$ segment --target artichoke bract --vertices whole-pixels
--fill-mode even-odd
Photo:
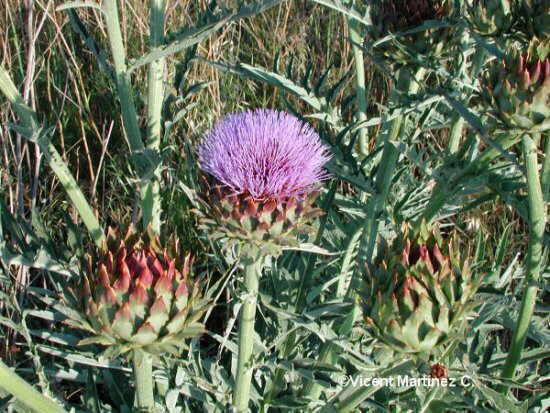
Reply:
[[[485,87],[482,95],[487,105],[492,108],[500,122],[506,127],[528,130],[543,123],[550,118],[550,60],[548,56],[549,43],[532,42],[527,53],[521,54],[517,53],[503,61],[492,66],[483,82]]]
[[[179,244],[175,241],[169,243],[169,249],[160,249],[159,240],[148,233],[139,234],[130,229],[123,238],[114,229],[109,229],[104,245],[95,258],[89,257],[87,273],[82,278],[81,283],[72,295],[72,303],[81,314],[70,324],[95,334],[91,337],[83,340],[78,344],[83,345],[95,343],[108,346],[107,355],[113,356],[135,349],[140,349],[153,354],[160,354],[165,352],[176,353],[185,345],[186,339],[200,335],[205,331],[199,320],[208,307],[208,301],[202,298],[199,280],[191,280],[191,259],[189,254],[182,259],[177,256]]]
[[[202,224],[210,230],[213,239],[229,239],[255,245],[265,254],[277,256],[283,247],[299,247],[299,235],[310,230],[309,222],[315,217],[322,214],[321,210],[312,206],[319,193],[314,192],[304,197],[292,197],[276,200],[258,201],[246,195],[236,195],[216,183],[204,186],[204,193],[209,201],[209,218],[203,219]]]
[[[466,319],[471,313],[475,304],[473,298],[479,285],[479,280],[475,280],[472,276],[467,259],[460,256],[455,240],[444,242],[437,229],[429,231],[424,224],[416,236],[404,226],[402,235],[395,239],[390,248],[386,248],[379,265],[369,264],[366,279],[366,288],[363,306],[365,319],[375,336],[387,347],[394,351],[416,356],[424,356],[432,354],[437,348],[461,336],[466,326]]]

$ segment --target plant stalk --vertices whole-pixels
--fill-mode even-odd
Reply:
[[[529,244],[526,259],[526,280],[527,287],[522,300],[520,312],[512,339],[511,345],[501,375],[504,379],[513,379],[527,336],[528,329],[535,307],[537,296],[543,247],[543,240],[547,218],[546,213],[546,206],[544,200],[538,171],[537,148],[537,141],[541,140],[525,134],[522,139],[527,179],[527,190],[529,210]],[[501,391],[507,391],[506,386],[502,386]]]
[[[159,156],[162,128],[162,112],[164,97],[164,78],[166,63],[164,57],[149,63],[148,80],[147,136],[147,149]],[[146,227],[150,224],[153,231],[158,234],[160,233],[161,219],[160,178],[160,165],[157,164],[152,177],[148,182],[145,189],[145,195],[142,199],[142,207],[143,213],[142,218],[143,226]],[[150,0],[150,48],[156,48],[162,46],[164,42],[165,4],[165,0]]]
[[[17,90],[12,80],[4,68],[0,66],[0,90],[6,97],[11,104],[13,109],[19,117],[23,128],[18,132],[28,140],[37,144],[41,150],[51,168],[61,183],[79,214],[90,235],[97,246],[101,246],[104,236],[103,231],[90,205],[82,192],[73,176],[57,150],[50,140],[47,132],[39,125],[36,114],[30,107],[26,105],[22,97]]]
[[[361,24],[352,18],[348,17],[347,20],[354,58],[356,81],[355,87],[356,91],[357,115],[357,120],[359,123],[367,121],[367,114],[368,104],[366,94],[366,82],[364,57],[362,47],[361,47],[363,39],[360,28],[361,28]],[[360,158],[367,156],[369,152],[368,147],[368,141],[367,128],[362,126],[359,130],[359,146]]]
[[[128,139],[132,156],[137,172],[140,177],[144,176],[153,163],[149,156],[144,151],[145,147],[142,140],[141,132],[139,126],[137,112],[132,94],[129,76],[127,72],[126,53],[121,32],[117,0],[105,0],[103,4],[103,8],[109,41],[113,59],[116,83],[122,112],[123,123]],[[142,186],[142,197],[146,195]]]
[[[0,387],[2,388],[14,396],[20,402],[37,413],[68,413],[61,406],[54,401],[48,398],[39,392],[32,386],[24,380],[0,360]]]
[[[235,388],[233,402],[233,406],[236,413],[243,413],[248,412],[248,408],[253,370],[253,355],[254,333],[254,327],[259,287],[259,277],[261,273],[261,263],[259,258],[247,258],[244,264],[245,268],[244,280],[245,284],[245,294],[241,309],[239,323],[239,336],[238,353],[237,372],[235,380]]]
[[[153,383],[152,370],[152,356],[141,350],[133,350],[133,370],[135,381],[135,407],[141,412],[155,412],[154,405]]]
[[[547,202],[550,194],[550,134],[546,134],[544,137],[546,141],[545,144],[545,148],[543,165],[541,181],[543,197]]]

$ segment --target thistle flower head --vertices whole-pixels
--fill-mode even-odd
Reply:
[[[199,149],[200,168],[211,177],[203,180],[201,197],[204,208],[202,223],[214,239],[224,239],[224,244],[230,251],[235,244],[254,254],[278,256],[284,248],[299,246],[299,234],[312,231],[310,222],[323,212],[312,206],[318,194],[317,188],[321,180],[329,176],[322,166],[330,159],[329,148],[321,143],[319,136],[311,127],[288,113],[261,109],[232,115],[223,120],[208,133]]]
[[[255,201],[277,200],[293,197],[300,197],[306,195],[315,189],[316,184],[328,176],[322,167],[330,158],[328,148],[322,144],[318,135],[311,127],[288,113],[271,110],[260,109],[228,116],[212,129],[206,137],[199,149],[200,167],[218,181],[235,195],[246,195]]]

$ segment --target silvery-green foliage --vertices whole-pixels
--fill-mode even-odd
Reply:
[[[520,310],[522,291],[527,287],[522,263],[524,255],[514,222],[504,222],[512,215],[528,220],[523,166],[517,137],[504,130],[489,130],[489,112],[479,103],[480,76],[490,61],[503,58],[509,47],[520,45],[527,35],[515,22],[501,38],[479,33],[461,9],[457,9],[445,21],[409,29],[414,32],[452,30],[457,41],[445,42],[438,54],[416,53],[405,40],[411,33],[392,33],[373,41],[354,44],[362,51],[369,77],[362,92],[358,92],[355,69],[340,73],[332,66],[318,67],[313,59],[306,63],[290,59],[267,68],[250,61],[207,62],[227,77],[235,75],[255,84],[277,88],[287,109],[312,124],[335,156],[327,167],[332,176],[315,204],[324,210],[312,233],[300,240],[310,251],[289,250],[268,265],[261,279],[258,317],[256,321],[252,411],[273,412],[402,411],[431,411],[544,412],[548,405],[544,392],[531,391],[544,385],[550,341],[546,307],[540,303],[527,332],[527,346],[512,385],[514,392],[504,396],[497,391],[512,332]],[[441,221],[442,231],[451,226],[476,242],[471,269],[484,279],[475,313],[468,321],[472,331],[441,360],[453,380],[467,377],[471,385],[452,388],[381,389],[365,388],[363,393],[341,382],[342,377],[420,376],[429,373],[432,361],[414,364],[381,347],[363,321],[354,292],[364,276],[365,263],[375,258],[383,241],[393,239],[401,222],[423,219]],[[0,297],[13,318],[0,317],[2,326],[21,335],[37,376],[26,365],[19,370],[45,390],[58,382],[81,389],[80,406],[91,412],[132,411],[134,396],[130,367],[121,360],[108,361],[98,358],[99,347],[77,347],[84,335],[63,325],[70,310],[56,301],[56,293],[73,274],[90,239],[68,216],[61,229],[41,224],[39,207],[28,221],[16,216],[0,201]],[[152,373],[157,386],[156,406],[170,412],[225,412],[231,401],[237,350],[236,327],[239,304],[238,250],[228,251],[211,243],[204,234],[194,234],[196,243],[209,252],[200,265],[221,275],[214,291],[218,311],[207,320],[208,334],[192,342],[180,357],[165,357],[156,362]],[[174,79],[167,80],[163,106],[165,140],[192,111],[195,97],[207,89],[208,83],[189,84],[186,78],[198,60],[204,60],[197,45],[215,32],[280,3],[273,0],[230,7],[211,3],[193,25],[167,30],[165,44],[127,62],[127,77],[137,78],[141,68],[161,58],[182,57]],[[191,147],[180,158],[181,173],[166,192],[163,206],[170,212],[174,231],[184,231],[179,214],[191,214],[192,202],[181,200],[195,197],[197,167]],[[331,16],[353,20],[365,38],[372,30],[371,1],[314,0],[318,7],[326,7]],[[75,8],[63,12],[110,82],[116,83],[116,69]],[[9,269],[16,264],[35,269],[32,276],[44,281],[29,288],[25,302],[5,298],[4,290],[15,288]],[[146,159],[151,158],[153,164],[165,158],[165,152],[141,150],[138,145],[131,150],[144,178],[152,175]],[[496,206],[505,217],[489,221],[495,226],[488,235],[475,211],[489,215]],[[548,297],[548,238],[546,234],[540,295]],[[365,121],[358,116],[357,93],[365,93],[368,105]],[[367,134],[371,151],[366,155],[360,152],[360,133]],[[391,91],[382,102],[377,85],[388,81]],[[525,30],[544,32],[539,19]],[[140,114],[141,97],[137,89],[132,92]],[[397,59],[381,59],[390,50],[398,51]],[[529,12],[541,2],[522,2]],[[385,162],[395,156],[390,168]],[[340,38],[342,46],[351,39]]]

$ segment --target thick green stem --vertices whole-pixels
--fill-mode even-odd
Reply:
[[[126,52],[124,47],[120,25],[117,0],[105,0],[103,6],[108,36],[114,64],[115,74],[118,94],[120,102],[124,127],[127,135],[135,167],[139,176],[142,177],[146,175],[153,162],[148,154],[145,150],[139,125],[137,113],[132,94],[129,76],[127,72],[126,57]],[[146,191],[142,182],[142,198],[146,196]]]
[[[164,58],[157,59],[149,64],[148,79],[147,135],[147,148],[153,153],[158,154],[160,149],[162,126],[162,110],[164,98],[164,76],[166,63]],[[143,214],[142,216],[143,226],[146,227],[150,224],[153,231],[158,234],[160,230],[161,201],[160,196],[160,165],[157,165],[151,178],[148,182],[145,188],[145,196],[142,196],[142,204]],[[150,47],[155,48],[160,47],[164,42],[165,6],[165,0],[150,0]]]
[[[1,361],[0,362],[0,387],[15,397],[20,402],[34,411],[40,413],[68,413],[62,407],[52,400],[40,393],[32,386],[20,377]]]
[[[57,150],[49,138],[49,136],[39,125],[36,114],[32,109],[27,106],[13,83],[10,77],[3,67],[0,67],[0,90],[6,97],[19,117],[23,128],[20,132],[25,138],[39,146],[49,165],[59,180],[80,216],[96,245],[100,246],[104,237],[103,231],[93,211],[73,176],[59,154]]]
[[[356,87],[356,102],[358,107],[357,114],[357,118],[358,122],[365,122],[367,119],[367,112],[368,104],[366,94],[366,82],[364,57],[362,47],[361,47],[363,39],[361,31],[361,24],[352,18],[347,18],[354,59],[356,80],[355,89]],[[359,149],[361,158],[368,155],[368,142],[367,127],[361,126],[359,130]]]
[[[546,212],[546,206],[544,200],[538,171],[537,148],[536,141],[527,134],[522,137],[527,180],[527,189],[529,209],[529,244],[526,259],[526,283],[527,287],[522,301],[520,312],[512,339],[511,345],[501,376],[506,379],[513,379],[525,342],[529,325],[533,314],[536,301],[539,281],[543,246],[543,239],[547,219]]]
[[[546,141],[545,144],[545,148],[543,165],[541,181],[542,188],[543,198],[547,200],[547,199],[550,194],[550,134],[546,134],[544,137]]]
[[[235,382],[235,388],[233,402],[233,406],[236,413],[243,413],[248,411],[248,407],[250,396],[250,391],[253,369],[253,357],[254,327],[259,284],[259,278],[262,266],[260,259],[250,259],[250,261],[245,263],[245,295],[241,309],[239,323],[239,336],[238,353],[237,372]]]
[[[135,382],[135,407],[141,412],[155,412],[154,405],[153,383],[152,370],[152,356],[149,354],[141,350],[133,350],[133,370]]]

